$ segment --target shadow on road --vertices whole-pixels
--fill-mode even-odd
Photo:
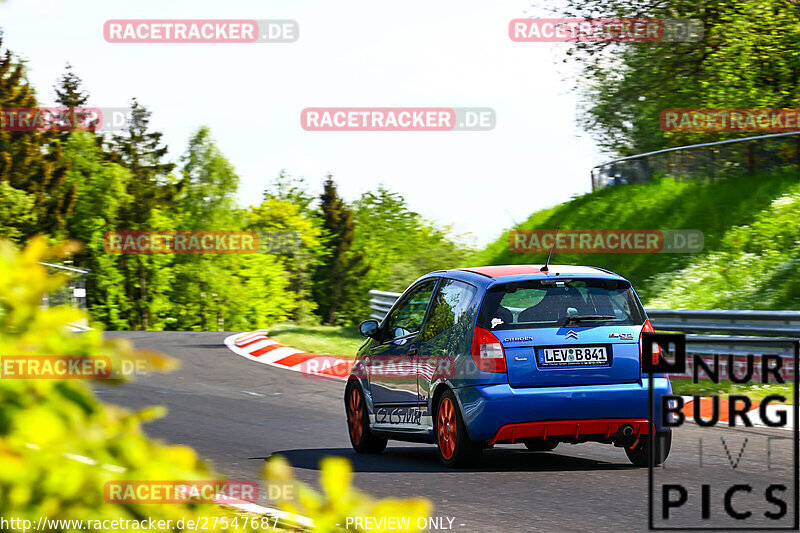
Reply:
[[[432,447],[406,447],[388,448],[381,455],[369,455],[357,454],[350,448],[323,448],[274,451],[272,455],[282,455],[296,468],[318,470],[321,459],[328,456],[344,457],[352,463],[355,472],[452,472],[453,470],[443,466],[440,462],[436,448]],[[462,470],[481,472],[523,471],[540,472],[625,470],[637,468],[627,463],[612,463],[565,455],[555,452],[532,452],[521,450],[499,448],[495,449],[485,450],[479,464]],[[252,457],[248,459],[265,460],[268,457]]]

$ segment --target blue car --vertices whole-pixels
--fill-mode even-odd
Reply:
[[[505,265],[438,271],[422,276],[403,293],[382,321],[366,320],[359,327],[367,340],[359,350],[344,393],[350,441],[358,453],[381,453],[389,439],[437,444],[441,461],[449,467],[475,463],[484,448],[507,443],[522,443],[532,451],[550,451],[561,443],[602,442],[623,448],[632,464],[645,467],[650,462],[648,379],[653,380],[656,415],[654,458],[656,465],[666,460],[671,443],[671,431],[659,423],[660,395],[671,394],[669,378],[642,374],[641,334],[653,329],[631,284],[619,275],[596,267],[550,265],[548,269],[531,265]]]

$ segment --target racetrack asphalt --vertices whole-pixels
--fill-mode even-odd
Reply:
[[[230,333],[182,332],[110,332],[106,336],[130,338],[138,348],[159,351],[180,360],[182,368],[171,373],[142,376],[124,386],[95,385],[96,392],[106,402],[133,408],[165,404],[169,416],[144,426],[148,434],[171,443],[191,445],[221,473],[232,479],[260,481],[264,460],[274,454],[283,454],[292,464],[298,479],[317,486],[319,460],[326,456],[342,456],[353,462],[356,487],[378,497],[428,497],[435,505],[433,516],[452,518],[452,531],[646,531],[648,526],[648,470],[631,466],[622,449],[600,444],[562,445],[548,453],[529,452],[521,444],[500,446],[484,452],[482,463],[473,469],[453,470],[440,465],[435,446],[392,442],[381,456],[358,455],[350,448],[345,417],[342,381],[305,377],[299,373],[253,362],[231,352],[222,342]],[[769,522],[762,514],[779,508],[766,501],[764,490],[768,484],[785,483],[787,491],[778,495],[788,503],[788,525],[797,505],[793,482],[793,432],[770,429],[699,428],[687,425],[675,431],[671,455],[664,469],[655,469],[656,487],[662,479],[687,486],[688,502],[673,514],[668,526],[746,525],[731,522],[724,513],[724,491],[735,483],[752,485],[752,494],[738,492],[732,500],[735,509],[752,511],[764,526],[787,525],[787,521]],[[710,484],[711,520],[701,520],[701,484]],[[660,489],[655,507],[656,519],[661,517]],[[263,491],[259,504],[271,506]]]

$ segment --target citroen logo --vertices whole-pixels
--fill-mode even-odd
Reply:
[[[569,338],[578,339],[578,335],[575,331],[571,330],[566,334],[566,338],[569,339]]]

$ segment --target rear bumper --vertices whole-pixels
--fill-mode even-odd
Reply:
[[[586,386],[514,388],[507,384],[462,387],[454,389],[470,439],[501,442],[508,436],[518,440],[526,432],[539,432],[546,424],[530,425],[534,423],[563,423],[572,424],[572,428],[550,429],[561,431],[576,430],[582,433],[591,428],[584,426],[584,430],[575,427],[573,423],[580,421],[617,420],[644,421],[645,432],[649,415],[648,380],[644,379],[636,383]],[[655,377],[653,383],[656,430],[660,431],[660,395],[672,393],[668,378]],[[502,430],[506,426],[519,429]],[[606,429],[597,433],[607,433]]]
[[[634,438],[649,432],[647,419],[601,419],[597,420],[572,420],[533,422],[503,425],[487,443],[491,446],[497,443],[513,443],[523,439],[534,438],[545,439],[549,438],[578,439],[590,437],[611,438],[616,435],[620,435],[623,428],[630,426],[630,433],[623,436],[627,438]]]

